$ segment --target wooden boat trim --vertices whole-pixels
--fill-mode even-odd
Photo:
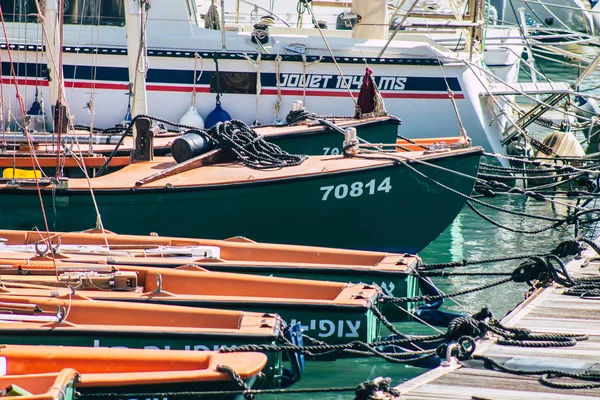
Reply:
[[[0,168],[32,168],[31,159],[29,158],[29,154],[23,155],[18,154],[13,157],[12,155],[4,156],[0,156]],[[107,159],[105,156],[83,156],[82,163],[89,168],[98,168],[102,166]],[[46,156],[38,155],[37,154],[36,167],[47,168],[56,168],[56,155],[50,155]],[[114,156],[108,165],[108,167],[122,167],[130,164],[131,162],[129,156]],[[66,168],[78,168],[81,166],[71,157],[65,157],[61,164]]]
[[[56,246],[59,242],[66,245],[75,245],[79,244],[105,246],[106,240],[112,249],[134,249],[147,246],[153,247],[164,246],[212,246],[220,248],[221,258],[227,262],[234,263],[258,260],[268,265],[285,265],[289,263],[297,266],[299,262],[309,265],[330,266],[334,268],[338,265],[344,266],[348,265],[353,268],[390,268],[392,264],[397,268],[398,264],[412,265],[419,258],[412,255],[391,254],[382,252],[337,249],[312,246],[304,246],[223,240],[186,238],[114,234],[108,231],[104,234],[94,231],[84,232],[50,232],[52,244]],[[0,230],[0,237],[7,240],[6,245],[31,245],[32,250],[36,250],[34,244],[49,236],[44,232]],[[20,253],[11,253],[1,252],[1,258],[27,259],[32,261],[39,259]],[[67,260],[78,261],[75,257],[68,255]],[[102,263],[105,258],[99,256],[98,261]],[[50,257],[45,261],[53,261]],[[116,264],[107,261],[106,264]],[[211,260],[202,260],[203,263]]]
[[[157,157],[151,162],[142,162],[129,165],[120,170],[91,180],[96,196],[135,191],[153,192],[222,189],[225,183],[229,187],[251,185],[268,185],[275,182],[325,178],[334,175],[352,172],[394,167],[394,161],[385,159],[377,160],[354,158],[345,158],[341,156],[314,156],[306,160],[302,165],[270,171],[252,170],[239,163],[209,165],[166,178],[155,181],[141,187],[136,187],[135,183],[142,177],[148,176],[156,171],[173,166],[175,162],[166,157]],[[409,163],[419,160],[429,162],[450,157],[455,158],[482,154],[482,148],[450,150],[446,152],[426,154],[422,152],[402,153],[402,159]],[[87,179],[68,179],[68,189],[56,188],[57,192],[73,194],[89,195],[89,184]],[[0,182],[0,186],[5,192],[16,193],[27,193],[36,187],[13,188]]]
[[[313,271],[324,274],[338,274],[344,272],[366,273],[383,276],[402,274],[409,274],[420,262],[416,256],[403,256],[394,255],[386,257],[391,261],[383,260],[372,265],[315,263],[264,261],[231,261],[220,259],[202,259],[179,257],[175,258],[145,257],[131,257],[108,255],[64,255],[58,260],[57,269],[61,273],[74,270],[85,270],[101,272],[109,272],[118,266],[129,267],[140,267],[184,269],[207,270],[224,272],[228,270],[236,270],[243,269],[255,271],[273,271],[293,273]],[[51,259],[33,256],[27,253],[5,253],[0,251],[0,273],[11,274],[16,274],[19,267],[26,268],[46,268],[54,271],[54,263]]]
[[[169,297],[170,301],[184,302],[195,301],[208,303],[219,302],[283,305],[298,304],[315,307],[331,307],[370,308],[378,297],[377,289],[368,285],[360,284],[347,284],[336,282],[310,281],[299,279],[267,277],[254,275],[236,274],[222,272],[192,271],[146,267],[114,266],[116,271],[132,271],[137,273],[138,285],[142,286],[143,293],[132,291],[121,292],[84,290],[78,290],[77,293],[94,299],[109,299],[140,300],[144,298],[160,298]],[[5,287],[11,287],[11,281],[23,286],[34,280],[39,283],[40,279],[37,274],[32,277],[20,275],[10,276],[4,274]],[[52,291],[70,296],[70,291],[50,286],[46,290],[39,286],[31,289],[32,293],[39,288],[45,297]],[[16,289],[4,288],[3,293],[14,293]],[[50,265],[46,262],[43,266],[48,273],[54,271],[49,269]],[[202,282],[204,289],[199,291],[197,282]],[[159,276],[162,287],[157,286]],[[217,288],[226,288],[227,292]],[[236,293],[246,293],[243,296]]]
[[[352,292],[346,292],[332,300],[313,299],[248,296],[235,296],[229,295],[225,296],[193,294],[175,294],[167,291],[161,292],[151,292],[141,293],[81,290],[76,293],[94,300],[101,300],[137,302],[148,300],[160,301],[164,304],[173,305],[191,305],[195,307],[202,307],[201,304],[227,304],[231,306],[238,305],[232,309],[240,308],[244,305],[252,305],[252,307],[281,307],[285,308],[294,305],[302,305],[305,309],[356,310],[365,310],[371,308],[372,300],[352,298]],[[2,291],[0,295],[27,296],[34,298],[56,297],[66,299],[70,296],[70,289],[65,289],[38,285],[34,287],[24,284],[11,285],[10,282],[6,282],[7,288]]]

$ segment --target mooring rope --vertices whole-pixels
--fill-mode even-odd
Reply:
[[[396,397],[400,394],[392,388],[390,378],[377,378],[372,381],[365,381],[356,386],[348,387],[306,388],[266,389],[248,389],[213,391],[187,391],[165,392],[127,393],[106,392],[104,393],[80,393],[76,392],[75,398],[79,398],[84,397],[113,399],[122,398],[179,398],[183,397],[212,398],[238,396],[242,396],[246,399],[254,399],[256,395],[269,394],[294,394],[352,392],[355,394],[354,400],[364,400],[375,399],[382,394],[387,394]]]
[[[463,352],[459,355],[458,359],[463,361],[471,359],[484,361],[484,365],[490,369],[496,369],[502,372],[520,376],[540,376],[538,380],[542,385],[558,389],[587,389],[600,387],[600,374],[592,373],[570,373],[555,369],[526,370],[508,367],[502,364],[490,357],[473,353],[471,350],[470,354],[467,352]],[[577,383],[557,382],[553,380],[557,378],[566,378],[583,381],[588,381],[583,383]]]

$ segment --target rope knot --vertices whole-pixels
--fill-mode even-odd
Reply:
[[[552,274],[551,272],[551,268],[545,260],[539,257],[534,257],[521,263],[520,266],[515,269],[511,275],[511,279],[515,282],[519,283],[526,282],[531,286],[533,285],[532,281],[547,281]]]
[[[344,141],[343,146],[343,153],[345,157],[352,157],[357,155],[359,151],[359,143],[360,143],[358,139],[352,139],[348,141],[349,142]]]
[[[567,240],[558,244],[555,249],[550,252],[557,256],[562,258],[568,256],[572,256],[580,254],[581,251],[583,251],[583,248],[580,243],[576,240]]]
[[[471,358],[476,348],[475,339],[470,336],[461,336],[457,342],[458,344],[458,351],[457,358],[460,360],[466,360]]]
[[[355,400],[383,399],[396,397],[400,395],[397,391],[390,387],[391,382],[390,378],[377,377],[372,381],[367,381],[362,383],[356,388],[355,393]]]
[[[479,312],[472,314],[472,318],[479,321],[483,321],[488,318],[492,319],[493,318],[493,314],[492,313],[489,309],[489,307],[485,306]]]
[[[459,360],[466,360],[471,358],[476,348],[475,340],[473,337],[466,335],[458,337],[454,344],[442,344],[436,348],[436,355],[441,358],[447,360],[453,356]]]
[[[464,336],[479,337],[483,336],[487,330],[484,324],[472,317],[468,316],[464,316],[462,317],[458,317],[454,319],[449,323],[446,335],[446,339],[449,341],[456,341]]]
[[[307,111],[305,107],[302,107],[301,109],[295,110],[290,111],[286,117],[286,122],[290,125],[291,125],[304,121],[308,119],[313,119],[313,120],[317,118],[317,115],[313,113]]]
[[[570,225],[573,225],[578,223],[579,216],[576,214],[569,214],[571,215],[567,215],[565,219],[566,223]]]

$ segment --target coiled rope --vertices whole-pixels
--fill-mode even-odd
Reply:
[[[266,141],[246,124],[238,119],[219,123],[209,130],[200,130],[196,127],[172,122],[168,120],[147,115],[137,115],[132,120],[122,135],[114,150],[97,172],[97,176],[102,175],[122,144],[124,139],[132,130],[134,125],[138,119],[145,118],[171,126],[196,132],[204,136],[216,147],[230,150],[233,155],[247,166],[254,169],[268,169],[299,165],[306,160],[308,156],[290,154],[284,151],[278,146]]]

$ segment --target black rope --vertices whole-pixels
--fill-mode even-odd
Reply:
[[[495,226],[508,231],[516,233],[531,234],[538,234],[550,230],[554,229],[566,223],[565,220],[558,221],[550,225],[534,230],[527,230],[509,227],[501,224],[484,214],[474,206],[471,202],[467,201],[467,206],[477,215],[486,221],[490,223]]]
[[[399,396],[398,392],[391,388],[391,379],[387,378],[382,378],[371,381],[367,381],[353,387],[304,388],[270,389],[252,389],[221,391],[196,391],[164,392],[158,393],[154,392],[142,393],[89,393],[83,394],[77,393],[75,397],[110,398],[137,397],[157,397],[161,398],[198,397],[219,397],[241,395],[246,399],[253,398],[257,395],[268,394],[285,394],[318,393],[355,392],[355,400],[362,400],[373,399],[377,392],[387,393],[393,396]]]
[[[228,149],[248,167],[256,169],[268,169],[299,165],[308,157],[304,155],[293,155],[284,151],[277,145],[267,142],[246,124],[241,121],[235,120],[219,123],[209,130],[200,130],[196,127],[172,122],[165,119],[140,114],[133,118],[131,122],[123,133],[115,148],[102,166],[98,171],[97,176],[103,174],[110,162],[117,152],[127,134],[131,132],[136,121],[141,118],[145,118],[172,126],[198,132],[209,140],[217,147]]]
[[[506,167],[483,163],[480,164],[480,170],[485,171],[500,171],[509,174],[519,174],[536,175],[551,172],[555,172],[557,173],[565,171],[584,172],[582,171],[577,171],[575,167],[569,164],[558,165],[532,161],[529,163],[537,167],[535,168],[526,168]],[[585,169],[587,170],[600,168],[600,164],[597,162],[591,162]],[[523,160],[519,159],[519,162],[524,162],[529,161],[529,158]],[[561,160],[562,161],[574,161],[573,159]],[[576,159],[581,162],[581,159]],[[578,167],[580,170],[582,167]]]
[[[255,400],[255,395],[247,392],[251,389],[244,381],[231,367],[224,365],[217,365],[216,370],[221,373],[225,373],[229,375],[232,381],[236,383],[243,392],[243,397],[247,400]]]
[[[248,167],[261,170],[300,165],[309,157],[303,155],[290,154],[284,151],[277,145],[266,141],[247,125],[243,122],[238,120],[232,120],[218,123],[206,133],[215,143],[219,147],[224,148],[229,150]]]
[[[578,237],[577,240],[578,241],[582,242],[589,245],[599,256],[600,254],[600,247],[592,240],[588,239],[584,237]]]
[[[511,273],[499,272],[469,273],[459,273],[455,275],[476,275],[507,276],[506,278],[473,288],[461,290],[453,293],[433,296],[429,295],[408,297],[393,297],[385,295],[380,300],[384,303],[401,303],[425,301],[431,302],[475,292],[504,284],[512,281],[518,283],[525,282],[534,287],[534,282],[547,282],[551,280],[567,287],[573,286],[578,283],[571,278],[563,262],[559,256],[578,254],[582,250],[577,241],[563,241],[552,252],[540,255],[530,256],[515,269]],[[427,271],[450,268],[463,267],[470,264],[520,259],[524,256],[516,256],[496,259],[480,260],[473,262],[466,260],[450,263],[426,265],[419,267],[417,272],[421,275],[421,271],[430,276],[449,276],[453,273],[433,273]]]
[[[111,136],[116,134],[120,134],[127,128],[122,125],[109,128],[99,128],[95,127],[93,128],[90,126],[81,124],[77,124],[73,126],[73,130],[79,130],[91,132],[96,133],[102,133]]]
[[[418,267],[418,271],[427,271],[451,268],[461,267],[465,267],[471,265],[476,265],[490,263],[495,263],[525,259],[533,257],[544,257],[554,253],[548,252],[550,253],[543,253],[523,255],[513,256],[509,256],[485,259],[475,260],[470,260],[464,259],[460,261],[444,263],[424,264]]]
[[[286,123],[282,125],[292,125],[308,120],[315,120],[334,129],[339,131],[340,133],[344,133],[343,129],[337,126],[330,121],[327,120],[332,119],[347,119],[345,120],[353,119],[353,117],[349,116],[320,115],[320,116],[315,113],[309,111],[304,107],[299,108],[301,109],[295,110],[291,110],[286,117]],[[281,126],[280,124],[275,126]]]
[[[493,317],[492,313],[485,307],[479,312],[470,316],[464,316],[456,318],[450,322],[446,335],[447,342],[454,342],[466,337],[473,338],[484,337],[489,331],[499,336],[496,342],[500,345],[526,347],[565,347],[574,346],[577,342],[590,339],[587,335],[554,333],[532,333],[528,328],[508,327]],[[438,348],[438,355],[443,351],[443,349]]]
[[[400,337],[405,339],[407,338],[404,334],[397,330],[393,324],[381,313],[377,307],[377,305],[372,305],[371,310],[377,319],[389,330]]]
[[[577,236],[580,223],[579,218],[585,213],[596,212],[591,210],[580,211],[573,215],[569,215],[564,218],[555,218],[514,211],[487,203],[468,195],[466,195],[430,177],[419,171],[408,163],[395,157],[377,156],[379,157],[368,156],[359,153],[358,157],[369,159],[375,159],[379,160],[386,159],[402,165],[408,168],[413,172],[423,178],[448,191],[466,199],[469,206],[475,213],[496,226],[513,232],[520,233],[537,234],[555,228],[564,224],[570,224],[574,225],[575,236]],[[532,231],[526,231],[505,226],[497,222],[486,216],[474,207],[471,202],[487,207],[500,212],[504,212],[513,215],[553,222],[552,225]],[[511,193],[519,193],[537,200],[547,201],[551,199],[533,191],[510,187],[503,183],[495,181],[488,181],[487,183],[491,188],[500,187],[507,190]],[[373,153],[369,151],[363,151],[363,153]]]
[[[528,370],[524,370],[508,367],[487,356],[482,355],[472,354],[471,357],[476,360],[482,360],[487,368],[494,369],[511,374],[521,376],[533,376],[540,375],[538,381],[542,384],[549,387],[560,389],[579,389],[600,388],[600,374],[578,373],[571,373],[553,369]],[[557,378],[569,378],[588,382],[585,383],[572,383],[558,382],[551,380]]]
[[[192,391],[170,392],[125,393],[105,392],[107,393],[88,393],[76,395],[76,398],[118,398],[147,398],[169,398],[192,397],[197,397],[201,398],[206,397],[212,398],[229,396],[242,395],[247,399],[246,395],[276,394],[323,393],[344,392],[355,392],[358,387],[333,387],[331,388],[298,388],[276,389],[257,389],[239,390],[217,391]]]
[[[582,177],[588,174],[585,172],[575,172],[553,173],[549,175],[538,175],[534,176],[524,175],[515,175],[509,176],[493,174],[478,172],[478,178],[485,178],[485,180],[492,180],[495,178],[504,179],[511,178],[525,181],[554,180],[561,178],[575,178]],[[567,180],[563,180],[559,183],[564,184]],[[512,187],[507,185],[507,189]]]
[[[441,277],[462,276],[510,276],[513,274],[506,272],[457,272],[435,271],[430,272],[426,272],[420,273],[421,276],[428,277]]]
[[[334,359],[338,356],[371,357],[375,356],[392,363],[400,363],[404,364],[423,360],[435,356],[435,350],[408,351],[401,353],[388,353],[377,350],[377,347],[391,345],[410,344],[439,341],[442,338],[438,335],[433,336],[429,336],[410,338],[403,337],[402,339],[388,340],[371,343],[356,341],[344,344],[330,345],[324,343],[316,345],[302,346],[295,345],[287,341],[286,345],[276,345],[268,344],[258,345],[254,344],[242,345],[234,347],[223,347],[218,350],[222,353],[251,352],[276,352],[289,351],[301,354],[311,359],[325,359],[329,360]]]
[[[408,297],[394,297],[385,295],[380,299],[384,303],[396,304],[397,303],[418,302],[422,301],[429,302],[433,302],[439,300],[476,292],[504,284],[513,281],[513,276],[507,278],[470,289],[461,290],[453,293],[433,296],[429,295]]]
[[[473,198],[445,185],[438,181],[437,181],[421,172],[407,163],[401,163],[405,166],[418,175],[442,188],[468,200],[469,200],[486,207],[513,215],[528,217],[548,221],[564,223],[564,220],[555,218],[536,215],[518,212],[506,209],[501,207],[486,203],[477,199]],[[533,197],[537,199],[540,195],[536,193],[520,189],[511,188],[504,183],[492,181],[487,183],[497,186],[511,189],[522,194]]]

